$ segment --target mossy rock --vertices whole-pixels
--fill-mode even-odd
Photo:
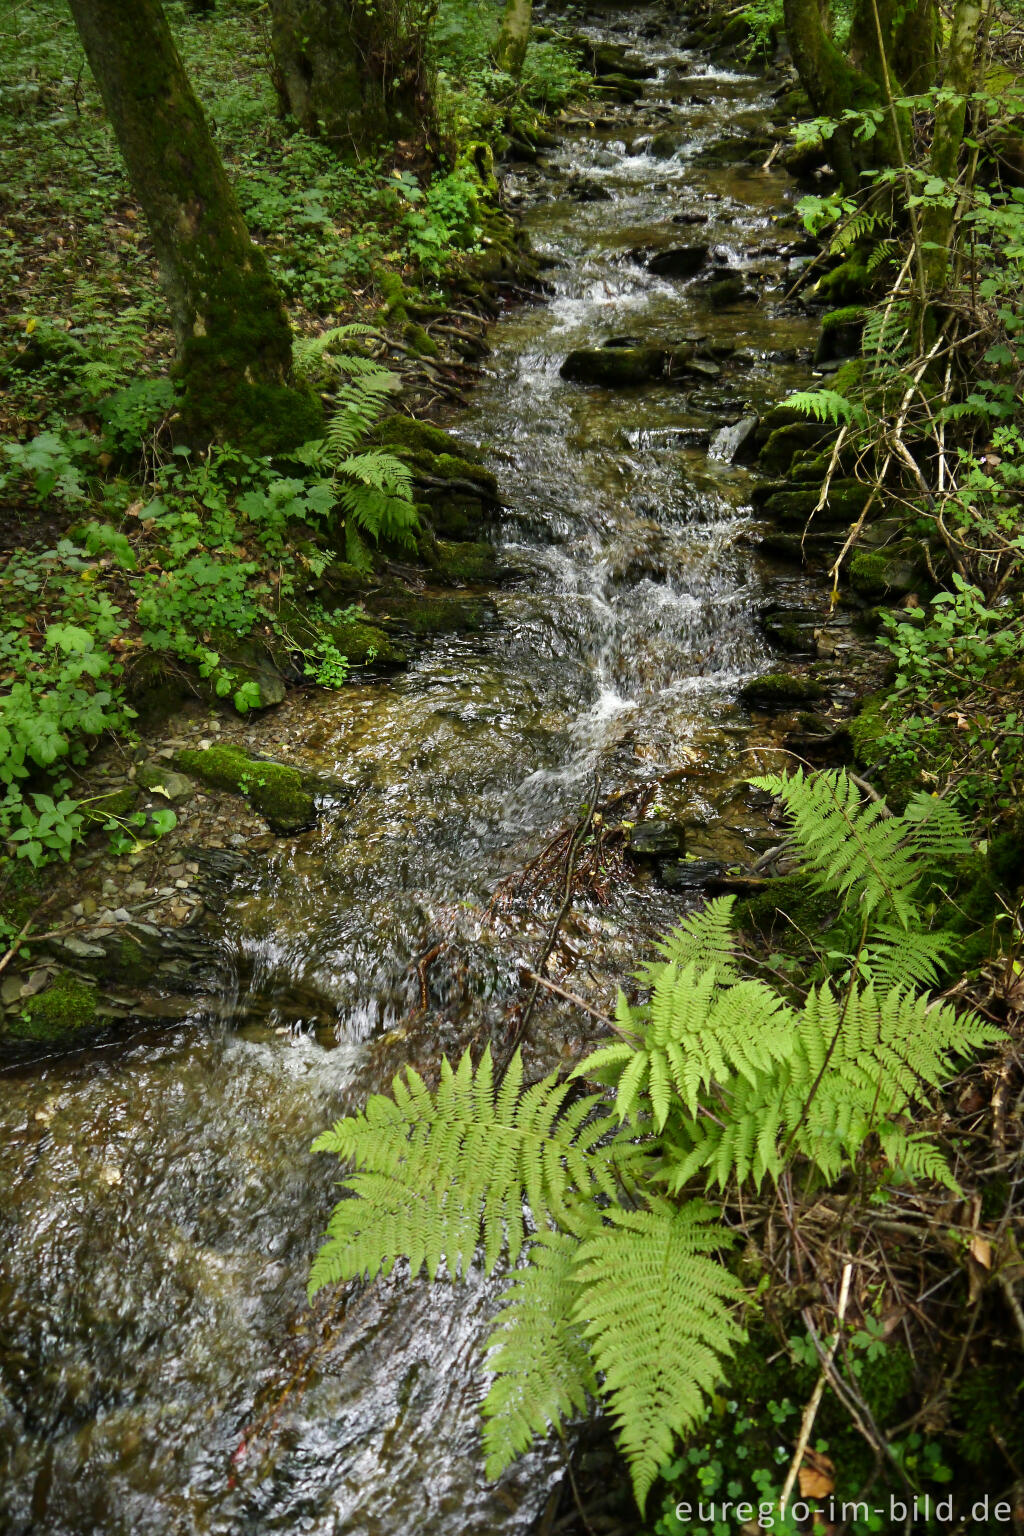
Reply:
[[[739,697],[749,707],[760,710],[784,710],[820,700],[824,695],[824,689],[817,680],[802,675],[783,672],[765,674],[745,684],[739,691]]]
[[[569,353],[560,368],[560,376],[570,382],[608,388],[624,388],[640,386],[665,376],[670,354],[663,348],[635,346],[610,346],[577,349]]]
[[[438,344],[428,333],[422,325],[410,321],[404,326],[403,337],[405,342],[416,355],[428,357],[437,357],[440,351]]]
[[[69,975],[61,975],[47,988],[19,1005],[19,1012],[5,1020],[4,1031],[11,1038],[24,1041],[47,1042],[64,1041],[96,1024],[98,993],[94,986]]]
[[[808,487],[773,493],[763,504],[764,516],[784,526],[805,523],[817,506],[820,496],[820,488],[812,482]],[[866,505],[870,492],[868,488],[855,481],[832,481],[825,504],[816,517],[824,524],[845,524],[855,521]]]
[[[457,585],[485,585],[493,583],[500,574],[493,547],[488,543],[481,541],[450,541],[438,539],[436,543],[437,574]]]
[[[405,415],[394,415],[386,418],[374,429],[373,438],[377,442],[397,450],[404,449],[436,455],[453,452],[460,446],[452,435],[440,427]]]
[[[727,308],[742,302],[751,302],[757,297],[747,286],[743,277],[736,272],[710,279],[701,290],[707,303],[714,309]]]
[[[595,87],[595,91],[606,92],[612,95],[619,101],[625,104],[632,104],[639,100],[644,94],[643,84],[619,72],[602,76],[599,82]]]
[[[379,616],[382,622],[389,622],[417,637],[433,635],[476,632],[483,628],[488,616],[487,605],[481,599],[440,595],[418,594],[406,591],[390,594],[384,602]]]
[[[868,296],[871,286],[871,277],[864,262],[856,258],[851,258],[823,276],[813,290],[815,297],[841,308],[859,303]]]
[[[862,699],[858,712],[849,723],[848,728],[854,761],[861,769],[872,769],[876,771],[888,806],[897,813],[902,813],[913,793],[921,787],[921,780],[912,763],[893,758],[890,752],[882,748],[881,739],[893,731],[884,711],[888,695],[881,691]]]
[[[278,618],[278,636],[274,643],[279,664],[285,665],[287,657],[297,651],[306,654],[313,653],[324,639],[329,639],[352,666],[399,667],[406,664],[408,656],[403,647],[359,611],[353,611],[351,607],[311,615],[300,603],[286,599],[281,602]]]
[[[742,928],[790,936],[799,943],[797,932],[811,934],[818,932],[832,919],[837,909],[835,898],[816,889],[808,876],[802,872],[770,879],[762,891],[737,905],[737,921]]]
[[[832,430],[827,424],[812,421],[802,418],[771,430],[759,456],[759,463],[768,473],[782,475],[789,469],[795,454],[799,451],[817,448]]]
[[[209,786],[244,795],[266,820],[273,831],[282,834],[294,833],[312,825],[315,820],[315,800],[299,770],[288,765],[263,761],[250,755],[243,748],[230,744],[218,744],[208,748],[186,749],[175,754],[174,763],[180,771]]]
[[[323,626],[333,642],[352,666],[403,667],[408,661],[408,653],[381,629],[358,616],[340,612],[327,616]]]
[[[0,915],[16,932],[20,930],[45,898],[49,881],[48,871],[33,869],[26,860],[0,857]]]
[[[854,591],[870,601],[881,601],[921,590],[925,583],[920,557],[912,546],[902,545],[894,549],[866,550],[857,551],[849,563],[849,582]]]
[[[134,808],[139,796],[139,789],[134,784],[126,784],[90,800],[81,803],[80,809],[87,823],[103,823],[111,816],[121,818],[126,817]]]

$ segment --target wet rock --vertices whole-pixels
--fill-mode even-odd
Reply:
[[[608,188],[598,182],[575,179],[568,183],[565,190],[567,197],[574,201],[584,204],[612,201],[612,194]]]
[[[706,264],[709,253],[709,246],[702,244],[672,247],[652,255],[647,263],[648,270],[656,275],[677,278],[687,278],[696,275]]]
[[[726,308],[742,302],[756,302],[756,293],[748,287],[743,277],[738,273],[729,273],[718,277],[713,277],[704,283],[702,291],[707,303],[714,309]]]
[[[685,832],[682,824],[657,819],[641,822],[630,828],[627,845],[631,856],[642,859],[653,859],[680,856],[684,849]]]
[[[765,637],[774,645],[788,652],[802,654],[814,654],[814,630],[820,616],[812,610],[779,606],[770,608],[759,615],[759,622]]]
[[[175,760],[177,766],[192,777],[212,787],[244,795],[275,832],[282,834],[294,833],[312,825],[315,820],[315,799],[297,768],[253,757],[241,747],[225,743],[202,749],[187,749],[177,754]]]
[[[647,144],[647,153],[652,158],[660,160],[671,160],[686,141],[685,136],[677,130],[662,130],[653,136]]]
[[[821,699],[825,693],[822,685],[812,678],[796,674],[779,672],[765,674],[745,684],[739,691],[739,697],[750,708],[765,711],[785,710]]]
[[[626,104],[632,104],[643,96],[644,89],[641,83],[621,73],[603,75],[598,84],[598,89],[606,91],[614,95],[617,100]]]
[[[386,601],[385,607],[378,615],[382,622],[395,626],[413,636],[420,637],[431,635],[476,632],[483,628],[494,613],[493,605],[477,598],[430,595],[407,592],[392,594]]]
[[[738,137],[726,137],[706,145],[695,158],[697,164],[709,166],[718,166],[734,164],[755,163],[765,158],[771,151],[774,141],[768,135],[746,135]]]
[[[669,355],[665,349],[649,347],[622,347],[608,346],[600,348],[584,348],[571,351],[561,366],[560,373],[562,378],[572,382],[607,387],[629,387],[644,384],[664,376]]]
[[[720,880],[726,875],[726,866],[717,860],[694,860],[666,861],[660,863],[658,873],[661,884],[671,890],[688,890],[699,891]]]
[[[603,41],[590,44],[585,55],[586,64],[602,83],[607,83],[609,79],[617,81],[623,79],[634,82],[653,78],[657,72],[656,66],[630,52],[626,47]]]
[[[671,222],[676,225],[687,226],[699,226],[707,224],[710,218],[709,213],[695,210],[678,213],[673,216]]]
[[[752,438],[758,423],[758,416],[750,415],[741,418],[738,422],[720,429],[711,442],[709,453],[710,458],[727,463],[744,462],[749,456],[746,452],[748,446],[753,449]]]

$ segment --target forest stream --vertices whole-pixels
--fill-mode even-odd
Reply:
[[[636,104],[577,111],[543,161],[508,171],[505,188],[545,266],[549,297],[508,311],[490,332],[491,353],[468,409],[445,424],[484,452],[507,508],[491,535],[511,577],[482,599],[483,625],[471,634],[436,638],[400,677],[290,696],[275,718],[299,758],[338,785],[316,828],[241,866],[215,925],[208,992],[187,1016],[81,1052],[6,1070],[0,1100],[0,1231],[8,1262],[0,1293],[6,1398],[0,1397],[0,1436],[16,1475],[0,1493],[0,1526],[12,1536],[257,1533],[527,1533],[565,1467],[558,1446],[540,1447],[495,1486],[485,1481],[478,1443],[479,1352],[494,1302],[490,1284],[383,1282],[307,1309],[305,1279],[332,1202],[335,1169],[308,1151],[312,1137],[410,1059],[427,1072],[443,1050],[499,1033],[522,969],[536,963],[547,925],[540,913],[488,917],[491,894],[589,801],[673,773],[658,795],[698,857],[749,858],[768,832],[744,784],[763,745],[737,691],[770,662],[757,613],[769,601],[807,601],[801,576],[759,554],[746,470],[729,462],[738,421],[805,380],[814,322],[782,304],[800,263],[773,221],[793,210],[791,184],[782,170],[718,165],[701,151],[726,134],[763,132],[771,104],[763,80],[711,67],[638,12],[608,32],[655,69]],[[580,971],[569,984],[604,1003],[682,909],[683,898],[638,870],[571,914],[562,936]],[[568,352],[622,338],[664,345],[699,336],[719,355],[703,377],[614,392],[564,381],[559,370]],[[710,309],[704,279],[657,276],[633,252],[707,243],[711,263],[753,289],[748,302]],[[555,1066],[580,1047],[583,1016],[543,994],[530,1022],[531,1063]]]

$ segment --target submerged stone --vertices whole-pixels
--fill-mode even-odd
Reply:
[[[699,890],[722,879],[726,873],[726,866],[717,860],[694,860],[667,861],[660,863],[658,872],[661,884],[671,890]]]
[[[683,827],[678,823],[656,820],[640,822],[629,830],[628,850],[636,858],[657,858],[677,856],[683,852],[685,835]]]
[[[568,354],[560,369],[561,377],[571,382],[608,387],[629,387],[644,384],[664,376],[669,353],[663,348],[609,346],[608,347],[576,349]]]

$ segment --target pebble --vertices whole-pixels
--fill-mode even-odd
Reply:
[[[148,886],[143,880],[133,880],[126,886],[126,894],[135,896],[147,894]]]
[[[127,922],[131,920],[131,914],[129,910],[124,907],[119,907],[113,911],[112,916],[114,921],[118,923]]]
[[[174,881],[175,887],[180,890],[188,890],[190,883],[189,879],[184,878],[180,878]]]

